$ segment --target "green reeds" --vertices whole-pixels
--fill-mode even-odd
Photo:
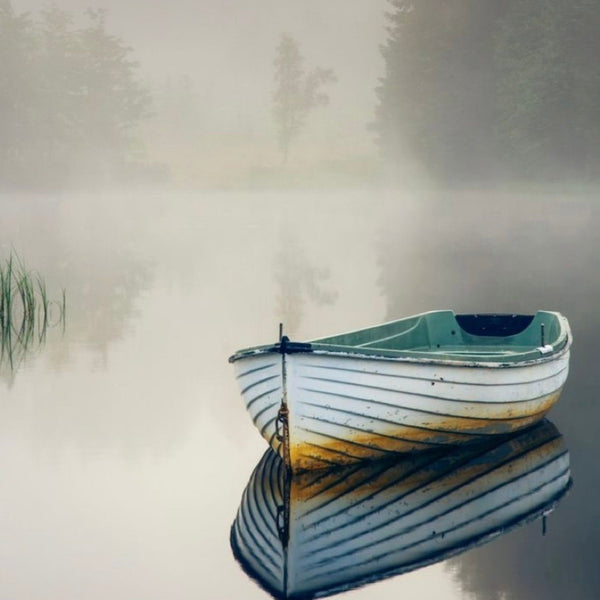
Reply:
[[[28,270],[23,261],[11,252],[9,257],[0,263],[0,366],[7,361],[13,370],[25,357],[29,350],[44,343],[48,328],[61,324],[64,329],[66,309],[66,294],[63,288],[61,301],[50,301],[45,281],[38,272]]]

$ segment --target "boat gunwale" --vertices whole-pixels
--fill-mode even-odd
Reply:
[[[559,335],[553,344],[544,347],[531,345],[525,350],[504,355],[497,355],[495,360],[459,358],[452,351],[442,352],[407,349],[399,350],[321,343],[325,340],[372,329],[366,328],[306,342],[292,342],[286,336],[277,343],[252,347],[240,350],[229,357],[230,364],[246,358],[264,354],[287,354],[302,353],[364,359],[369,359],[429,365],[440,365],[482,368],[498,368],[519,367],[546,363],[561,356],[568,351],[572,342],[572,335],[568,321],[560,312],[538,310],[533,317],[541,313],[551,313],[558,321],[560,328]],[[408,320],[438,313],[451,312],[456,319],[455,311],[434,310],[397,320],[387,322],[374,327],[384,327]],[[470,353],[475,356],[485,354],[477,351]],[[538,352],[541,356],[531,355]]]
[[[229,358],[229,362],[231,363],[265,354],[293,354],[298,353],[322,356],[334,356],[339,358],[360,359],[379,361],[428,365],[434,365],[473,368],[518,368],[546,363],[559,358],[569,352],[572,342],[572,336],[570,330],[566,329],[565,343],[560,347],[537,358],[510,361],[504,360],[487,361],[481,360],[462,360],[437,357],[428,357],[414,356],[414,351],[382,351],[378,349],[370,353],[364,349],[352,350],[347,346],[348,350],[323,348],[324,344],[303,344],[301,348],[290,347],[287,351],[282,351],[279,344],[262,346],[239,351]],[[532,347],[526,354],[540,350]],[[399,354],[403,352],[407,354]]]

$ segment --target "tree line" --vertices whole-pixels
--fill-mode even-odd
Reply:
[[[383,158],[394,165],[414,159],[434,178],[444,182],[463,182],[492,179],[596,179],[600,154],[600,35],[600,0],[443,0],[389,0],[388,35],[382,49],[385,71],[378,88],[374,125]],[[131,48],[107,30],[105,11],[89,10],[77,25],[71,15],[52,5],[34,17],[16,13],[9,0],[0,0],[0,187],[62,186],[75,180],[86,181],[125,179],[144,169],[138,133],[141,122],[148,116],[151,97],[139,78]],[[283,162],[307,123],[308,113],[328,102],[326,88],[336,80],[332,69],[305,69],[297,41],[284,34],[277,48],[274,63],[273,111]]]
[[[148,110],[149,96],[137,76],[137,65],[131,58],[131,51],[122,40],[107,31],[104,10],[89,10],[83,26],[76,26],[69,14],[54,6],[44,9],[35,20],[29,14],[16,14],[9,0],[0,0],[0,183],[1,187],[30,185],[59,186],[69,182],[75,175],[83,180],[112,179],[124,172],[136,158],[135,128]]]
[[[511,178],[543,180],[561,178],[597,178],[600,155],[600,41],[600,2],[596,0],[452,0],[389,0],[388,37],[382,49],[385,65],[385,73],[377,90],[378,102],[374,126],[383,156],[392,162],[411,156],[424,166],[432,177],[445,182],[495,178]]]

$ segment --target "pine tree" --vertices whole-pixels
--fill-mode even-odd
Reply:
[[[388,38],[382,50],[387,70],[376,91],[379,101],[376,111],[375,127],[383,157],[393,164],[407,156],[415,160],[436,179],[446,182],[484,179],[492,175],[532,179],[597,177],[600,152],[600,62],[596,59],[600,53],[598,0],[509,0],[501,3],[493,0],[420,0],[389,0],[392,8],[389,14]]]
[[[132,151],[132,135],[137,124],[146,114],[150,98],[147,92],[137,79],[136,74],[138,64],[130,58],[132,51],[121,39],[109,33],[106,28],[106,12],[102,10],[88,10],[90,25],[80,32],[82,71],[82,120],[85,124],[87,143],[93,160],[100,160],[104,167],[110,171],[129,157]]]
[[[496,10],[492,4],[493,0],[421,0],[417,2],[390,0],[392,9],[388,14],[388,38],[382,49],[386,70],[376,93],[379,101],[374,125],[383,156],[393,163],[408,155],[423,165],[433,177],[443,179],[463,178],[465,174],[487,169],[490,162],[489,144],[493,127],[493,100],[494,96],[492,27]]]

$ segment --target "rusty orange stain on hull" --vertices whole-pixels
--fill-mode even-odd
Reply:
[[[391,453],[409,453],[488,439],[492,435],[508,434],[532,425],[543,418],[560,396],[561,389],[539,400],[536,407],[536,412],[527,416],[515,415],[515,409],[511,407],[505,418],[486,419],[484,415],[480,418],[448,417],[432,419],[430,423],[425,420],[417,427],[402,425],[383,428],[376,432],[371,432],[346,429],[340,426],[333,437],[320,433],[301,431],[294,429],[292,421],[290,429],[290,455],[291,467],[294,472],[331,467],[335,465],[350,465],[365,460],[371,460],[389,457]],[[341,437],[342,431],[345,439],[333,439]],[[482,404],[482,413],[487,408]],[[428,427],[435,428],[435,431],[426,429]]]
[[[290,493],[293,501],[308,502],[314,498],[321,504],[327,498],[344,497],[344,501],[350,504],[357,502],[357,497],[368,496],[374,492],[397,497],[400,489],[405,494],[417,489],[425,489],[428,484],[435,485],[437,492],[455,488],[463,482],[472,480],[481,475],[486,474],[487,485],[496,480],[503,481],[517,468],[521,471],[526,471],[533,465],[545,462],[552,457],[558,456],[565,448],[563,437],[551,437],[558,434],[553,425],[547,423],[538,434],[528,438],[507,441],[503,459],[508,456],[513,458],[490,473],[490,468],[496,466],[491,458],[464,465],[477,451],[464,446],[456,450],[450,458],[452,464],[457,466],[455,470],[446,471],[447,465],[440,466],[439,460],[448,452],[415,453],[404,456],[394,462],[371,461],[359,469],[345,467],[328,471],[321,475],[318,470],[304,471],[293,477]]]

